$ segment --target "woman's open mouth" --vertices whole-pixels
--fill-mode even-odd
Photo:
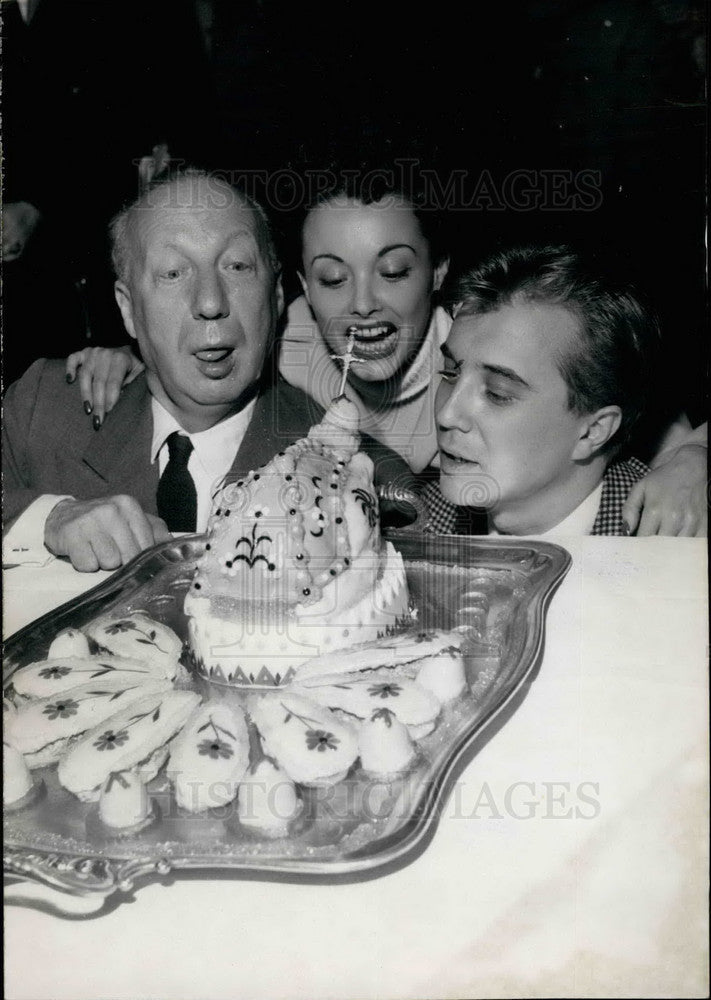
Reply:
[[[394,353],[398,344],[398,327],[389,322],[385,323],[351,324],[346,331],[347,336],[354,335],[353,346],[353,352],[355,356],[364,360],[387,358]]]

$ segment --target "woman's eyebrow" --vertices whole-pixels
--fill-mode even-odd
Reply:
[[[393,250],[398,249],[406,248],[411,250],[414,255],[418,254],[414,247],[408,244],[404,243],[389,245],[381,249],[377,254],[378,258],[382,257]]]
[[[328,253],[322,253],[314,256],[311,261],[311,267],[318,260],[324,258],[333,260],[339,263],[344,263],[343,259],[334,254]]]

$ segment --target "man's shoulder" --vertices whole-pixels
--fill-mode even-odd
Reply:
[[[629,533],[622,516],[622,510],[628,495],[635,483],[644,478],[650,472],[649,467],[635,457],[610,463],[603,477],[601,500],[591,534],[600,535],[624,536]]]

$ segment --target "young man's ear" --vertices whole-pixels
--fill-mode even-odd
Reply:
[[[114,292],[116,301],[120,310],[125,328],[131,338],[137,339],[133,319],[131,294],[126,284],[122,280],[117,280],[114,285]]]
[[[450,258],[445,256],[437,265],[434,270],[433,291],[439,291],[449,270],[450,262]]]
[[[581,433],[573,451],[572,458],[576,460],[586,460],[598,454],[611,439],[620,427],[622,416],[620,407],[616,405],[610,405],[601,408],[595,412],[584,417],[581,429]]]

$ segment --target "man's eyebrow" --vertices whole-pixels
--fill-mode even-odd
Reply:
[[[379,259],[392,251],[398,249],[406,248],[411,250],[414,255],[418,254],[414,247],[409,244],[405,243],[400,243],[386,246],[379,251],[377,255]]]
[[[502,366],[486,364],[481,364],[480,367],[486,372],[506,379],[526,389],[533,390],[532,386],[513,370]]]

